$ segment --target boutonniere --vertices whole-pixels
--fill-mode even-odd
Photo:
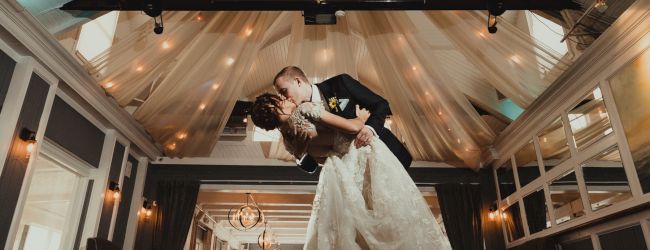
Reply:
[[[333,111],[338,112],[338,104],[339,102],[337,98],[336,97],[332,97],[328,99],[328,104],[331,110],[335,110]]]

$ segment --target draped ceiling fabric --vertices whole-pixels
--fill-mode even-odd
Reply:
[[[498,110],[497,91],[524,108],[548,87],[555,76],[544,72],[561,72],[567,65],[558,54],[535,41],[526,33],[501,18],[498,33],[489,35],[485,29],[485,13],[469,11],[404,12],[348,12],[346,16],[338,18],[336,25],[305,26],[301,12],[164,12],[165,30],[162,35],[153,35],[151,19],[130,13],[121,13],[113,46],[86,65],[89,71],[122,106],[138,106],[133,114],[162,146],[168,156],[207,157],[219,138],[236,100],[251,99],[264,92],[273,92],[272,78],[283,66],[296,65],[303,69],[311,82],[316,83],[341,73],[350,74],[389,101],[392,112],[391,129],[404,141],[416,160],[434,161],[474,167],[478,167],[481,153],[492,142],[496,135],[472,105],[493,111]],[[269,158],[290,160],[291,156],[283,150],[282,142],[272,142]]]

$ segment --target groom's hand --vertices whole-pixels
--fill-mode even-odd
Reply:
[[[356,149],[357,148],[358,148],[369,145],[370,141],[374,135],[374,134],[368,127],[364,127],[357,135],[355,142]]]

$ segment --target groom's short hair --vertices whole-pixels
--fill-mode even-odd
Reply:
[[[300,79],[305,82],[309,82],[305,74],[299,67],[293,66],[287,66],[277,73],[273,81],[273,85],[277,84],[278,79],[287,77],[292,78],[296,77],[300,78]]]

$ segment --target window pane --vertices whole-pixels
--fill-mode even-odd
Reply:
[[[570,157],[569,147],[568,147],[563,125],[561,119],[557,118],[554,122],[545,128],[538,136],[541,153],[545,170],[548,171]]]
[[[627,199],[631,197],[631,193],[629,185],[617,146],[615,146],[600,153],[592,159],[581,164],[592,210],[595,211]]]
[[[624,130],[637,173],[644,193],[650,192],[650,107],[650,75],[650,51],[647,50],[637,59],[617,72],[610,81],[613,94]]]
[[[550,227],[551,225],[546,204],[544,190],[540,189],[528,195],[524,199],[524,204],[529,230],[531,234],[538,232]]]
[[[77,200],[77,191],[81,182],[79,177],[73,173],[49,160],[39,156],[34,163],[34,170],[31,183],[28,190],[27,197],[20,222],[19,231],[15,242],[14,249],[62,249],[61,243],[67,240],[72,241],[75,234],[74,230],[70,230],[70,228],[77,228],[78,224],[72,224],[79,214],[72,214],[73,208]]]
[[[80,32],[77,44],[77,50],[86,60],[90,61],[111,47],[116,29],[119,11],[113,11],[83,25]]]
[[[583,98],[581,102],[577,105],[569,112],[568,116],[576,147],[580,151],[607,135],[613,132],[610,123],[607,110],[604,104],[600,88],[596,88],[596,89]]]
[[[576,176],[573,170],[556,179],[549,185],[551,200],[553,206],[556,223],[560,224],[570,220],[584,215],[584,211],[577,182]]]
[[[540,176],[539,168],[536,154],[534,144],[531,140],[515,154],[515,159],[520,185],[522,187],[533,181],[535,179]]]
[[[521,219],[520,210],[518,202],[512,205],[504,210],[501,214],[502,219],[506,229],[508,240],[510,242],[523,237],[524,233],[523,226]]]
[[[508,196],[515,192],[516,189],[511,161],[509,160],[499,168],[497,170],[497,176],[499,184],[499,188],[501,197],[501,199],[505,199]]]

